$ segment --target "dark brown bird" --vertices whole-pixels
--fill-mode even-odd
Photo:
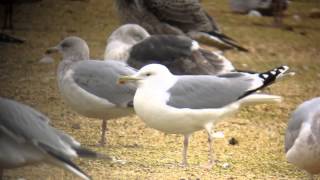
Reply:
[[[116,7],[122,23],[133,23],[138,24],[145,28],[150,34],[166,34],[185,35],[200,42],[223,50],[235,48],[242,51],[249,51],[242,47],[235,41],[221,32],[217,24],[214,20],[203,8],[198,0],[181,0],[177,1],[167,0],[116,0]]]

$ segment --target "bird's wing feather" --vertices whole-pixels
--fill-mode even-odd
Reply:
[[[173,87],[168,91],[170,95],[169,101],[167,103],[168,105],[178,108],[205,109],[203,108],[219,108],[238,100],[239,97],[249,90],[252,85],[253,79],[251,76],[247,76],[242,73],[230,73],[224,77],[208,76],[181,76]]]
[[[38,146],[41,143],[46,145],[66,156],[73,154],[73,150],[71,150],[69,145],[63,143],[52,127],[48,123],[48,121],[44,121],[44,119],[48,119],[47,117],[31,108],[27,106],[17,102],[3,98],[0,98],[0,133],[5,135],[18,143],[32,143],[35,147],[42,148]],[[15,136],[17,138],[11,138]]]
[[[185,32],[187,32],[191,30],[195,30],[207,32],[212,31],[218,28],[214,22],[212,18],[208,18],[207,14],[202,7],[198,0],[178,0],[174,1],[168,0],[145,0],[144,2],[149,11],[153,12],[160,20],[167,22],[167,23],[178,27]]]
[[[116,83],[120,75],[130,75],[134,73],[134,70],[123,63],[115,61],[107,60],[109,61],[97,61],[91,60],[89,61],[82,61],[81,63],[77,63],[73,68],[74,73],[72,77],[74,81],[79,87],[92,94],[98,97],[105,99],[114,104],[118,105],[122,105],[131,101],[132,101],[136,89],[133,85],[127,84],[129,85],[122,85]]]
[[[192,40],[187,37],[182,36],[168,35],[154,35],[133,46],[130,53],[130,57],[128,60],[128,64],[136,68],[140,68],[146,64],[157,63],[169,66],[174,63],[174,61],[180,58],[190,57],[192,53],[191,46],[192,48]]]

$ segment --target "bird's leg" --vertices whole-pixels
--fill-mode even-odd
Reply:
[[[204,167],[210,169],[212,168],[215,162],[215,159],[213,153],[214,153],[212,145],[213,143],[213,135],[212,128],[213,124],[211,122],[209,125],[208,123],[205,127],[206,130],[208,134],[208,139],[209,149],[209,153],[208,155],[209,159],[208,164],[203,166]]]
[[[188,166],[187,157],[187,151],[189,142],[190,134],[186,134],[188,135],[184,135],[184,142],[183,146],[184,144],[182,155],[182,161],[181,166],[184,167]]]
[[[104,119],[102,122],[101,131],[101,138],[99,142],[98,146],[105,146],[106,142],[106,137],[105,136],[107,129],[107,120]]]

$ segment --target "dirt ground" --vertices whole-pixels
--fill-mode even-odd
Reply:
[[[214,128],[219,131],[224,131],[225,138],[215,140],[214,145],[216,157],[219,161],[217,165],[209,170],[199,167],[207,161],[207,137],[204,131],[197,132],[192,136],[188,156],[191,166],[187,168],[180,167],[182,144],[183,139],[181,135],[166,135],[158,131],[146,127],[140,119],[135,116],[109,121],[108,146],[104,148],[94,147],[99,137],[101,121],[84,117],[71,110],[62,100],[57,89],[56,72],[59,56],[55,57],[56,61],[52,64],[39,64],[38,62],[47,48],[55,45],[66,36],[75,35],[83,38],[88,42],[93,58],[102,59],[104,51],[106,38],[119,24],[111,0],[44,0],[40,3],[20,5],[15,8],[14,20],[15,30],[11,33],[26,40],[25,44],[0,44],[0,96],[11,98],[26,103],[46,114],[52,121],[52,125],[71,134],[84,145],[96,150],[127,161],[123,164],[106,162],[99,160],[77,160],[78,165],[95,179],[228,179],[304,179],[308,177],[306,173],[287,163],[284,154],[284,135],[290,113],[300,103],[315,96],[319,96],[320,71],[320,19],[312,19],[307,16],[312,8],[320,8],[320,2],[316,0],[293,0],[286,14],[285,24],[292,26],[293,30],[284,30],[271,28],[272,19],[267,17],[260,18],[234,14],[231,13],[226,0],[203,0],[204,7],[214,16],[224,32],[240,42],[250,49],[250,53],[245,53],[234,51],[225,54],[237,68],[264,71],[283,64],[288,64],[297,75],[284,80],[273,85],[264,91],[274,94],[284,96],[284,102],[273,105],[262,105],[243,108],[238,114],[219,124]],[[5,171],[6,179],[78,179],[70,173],[49,165],[38,165]],[[236,138],[240,144],[233,146],[228,144],[228,140],[232,137]],[[230,164],[227,169],[222,166],[226,163]],[[80,125],[80,129],[72,128],[76,125]],[[301,18],[293,19],[294,14]]]

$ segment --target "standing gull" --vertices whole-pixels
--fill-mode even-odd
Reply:
[[[33,164],[44,162],[63,168],[73,173],[83,179],[90,179],[88,175],[72,162],[72,158],[81,157],[101,158],[106,156],[98,154],[87,149],[82,148],[79,142],[76,141],[70,136],[61,131],[54,128],[49,125],[49,120],[46,116],[30,107],[14,101],[0,97],[0,175],[0,179],[2,179],[2,175],[4,169],[10,169]]]
[[[105,145],[106,143],[105,133],[107,129],[107,120],[127,116],[133,112],[132,108],[127,108],[132,105],[132,102],[135,91],[135,87],[131,85],[122,86],[117,84],[117,80],[120,75],[130,75],[136,72],[134,69],[121,62],[111,60],[107,61],[89,60],[89,49],[85,41],[78,37],[67,37],[56,46],[48,49],[45,54],[51,54],[59,51],[62,54],[63,58],[58,67],[58,84],[61,95],[68,105],[77,112],[87,117],[103,119],[102,124],[102,130],[100,144],[98,145]]]
[[[189,138],[192,133],[199,130],[205,129],[208,133],[209,151],[209,162],[208,166],[211,167],[214,162],[212,144],[212,127],[224,117],[236,112],[241,105],[248,104],[277,102],[281,101],[281,97],[277,96],[261,94],[255,94],[256,91],[271,84],[278,78],[284,75],[289,68],[287,66],[283,66],[264,73],[256,74],[245,73],[238,72],[223,74],[216,76],[203,75],[201,76],[175,76],[164,66],[157,64],[152,64],[144,67],[135,74],[131,76],[124,76],[119,79],[120,84],[128,81],[135,82],[138,86],[134,99],[134,109],[138,116],[150,127],[167,133],[180,134],[184,135],[183,159],[182,163],[183,167],[187,165],[187,150],[189,142]]]
[[[140,25],[146,29],[150,34],[166,34],[185,35],[201,42],[218,48],[223,50],[235,48],[242,51],[249,51],[242,47],[235,41],[221,32],[213,18],[205,11],[198,0],[182,0],[178,1],[166,0],[116,0],[116,7],[122,23],[135,23]]]
[[[164,65],[174,74],[219,74],[232,71],[234,70],[234,68],[229,60],[219,53],[213,52],[200,48],[197,42],[187,37],[179,35],[150,35],[145,29],[138,25],[134,24],[127,24],[121,26],[112,33],[108,39],[105,54],[105,60],[111,59],[123,61],[127,63],[132,67],[139,69],[145,65],[148,64],[156,63]]]
[[[289,121],[288,126],[285,137],[285,145],[286,157],[288,161],[293,164],[302,169],[306,170],[310,175],[312,180],[314,174],[320,173],[320,98],[318,97],[305,102],[298,106],[296,110],[293,113]]]

